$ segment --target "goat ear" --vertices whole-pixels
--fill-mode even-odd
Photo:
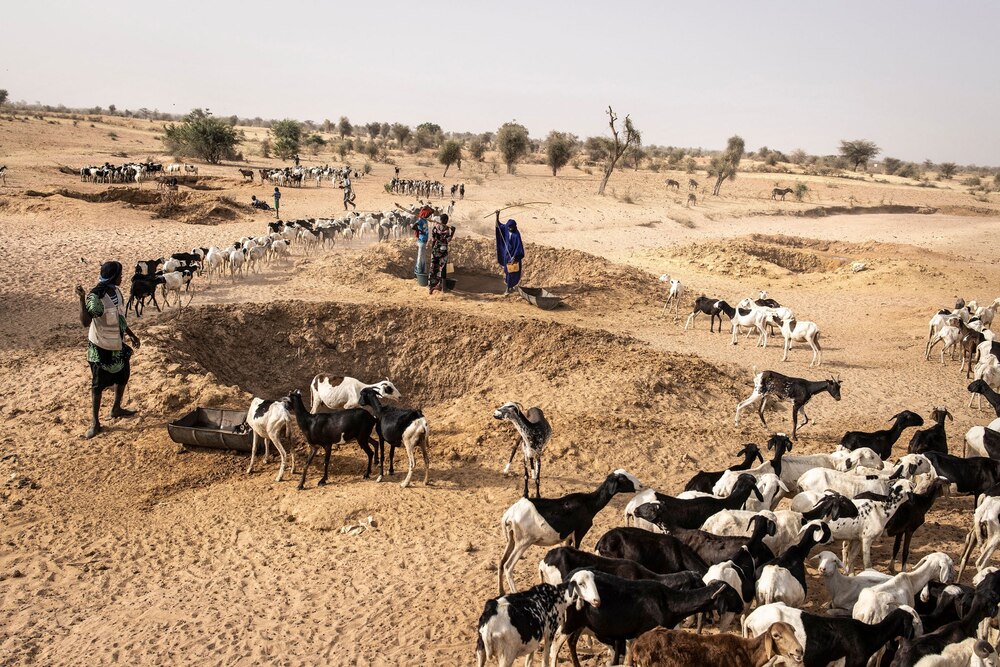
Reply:
[[[946,408],[944,412],[949,421],[953,421],[953,417],[950,412],[946,411],[948,410]]]
[[[777,647],[771,632],[771,628],[770,628],[765,632],[764,645],[764,649],[767,663],[773,658],[777,652]]]

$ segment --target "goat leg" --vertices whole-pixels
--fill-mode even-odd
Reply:
[[[325,452],[324,457],[324,472],[322,478],[318,481],[318,486],[322,486],[326,485],[328,477],[329,464],[332,451],[332,445],[328,445],[324,447]]]
[[[512,465],[513,458],[514,458],[519,446],[521,443],[518,439],[514,444],[511,450],[511,453],[508,462],[503,471],[503,475],[509,474],[510,469]]]

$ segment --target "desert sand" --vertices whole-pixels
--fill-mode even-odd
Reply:
[[[817,396],[794,452],[830,452],[846,429],[880,429],[893,413],[945,405],[956,415],[947,432],[954,450],[969,427],[989,422],[993,412],[971,408],[958,362],[923,361],[927,320],[958,295],[988,303],[996,297],[1000,271],[993,256],[1000,200],[978,201],[958,187],[918,188],[898,182],[743,173],[715,199],[700,190],[695,208],[662,184],[685,173],[616,172],[606,197],[595,196],[597,176],[569,167],[554,179],[543,165],[522,165],[517,175],[494,174],[488,163],[465,162],[444,181],[467,183],[467,197],[456,204],[456,292],[430,297],[412,281],[413,244],[360,242],[278,264],[244,280],[198,280],[190,308],[130,320],[144,343],[135,356],[126,404],[139,410],[137,418],[106,422],[107,432],[90,442],[80,439],[87,426],[89,370],[72,287],[93,284],[102,260],[134,261],[264,233],[268,214],[251,212],[244,203],[271,188],[241,183],[236,165],[200,166],[199,191],[182,187],[183,213],[156,219],[156,189],[82,183],[57,167],[164,157],[153,124],[116,118],[74,125],[66,118],[0,120],[0,140],[9,183],[0,187],[0,367],[5,375],[0,400],[0,665],[250,665],[462,665],[473,663],[476,620],[496,588],[500,514],[520,496],[521,478],[500,475],[515,434],[491,412],[509,399],[543,407],[555,430],[543,467],[544,496],[594,488],[609,471],[622,466],[659,491],[677,492],[694,472],[727,467],[742,444],[790,427],[788,410],[769,412],[770,431],[753,418],[733,426],[734,405],[751,392],[754,367],[817,379],[836,374],[844,380],[843,401]],[[292,477],[276,483],[274,460],[248,477],[246,456],[178,448],[164,425],[199,405],[246,408],[252,396],[280,397],[323,371],[392,380],[431,423],[431,485],[399,489],[400,474],[382,483],[362,479],[363,453],[345,444],[332,456],[330,485],[319,489],[315,462],[302,492]],[[735,302],[762,289],[823,329],[823,368],[808,369],[809,352],[798,346],[783,365],[779,342],[764,349],[708,331],[707,317],[682,330],[693,298],[702,293]],[[552,204],[511,210],[529,244],[523,283],[565,295],[566,306],[547,313],[500,293],[488,212],[525,199]],[[915,539],[911,562],[936,549],[957,557],[971,518],[971,498],[941,500]],[[340,191],[326,185],[284,190],[283,218],[338,215]],[[372,174],[356,181],[359,209],[378,210],[410,200],[383,192],[393,166],[376,162]],[[394,156],[406,178],[439,178],[441,169],[426,156]],[[799,177],[810,181],[806,202],[771,202],[770,188]],[[663,313],[663,273],[682,279],[687,291],[678,313]],[[627,498],[619,497],[601,514],[583,547],[620,522]],[[520,585],[534,583],[543,549],[535,547],[517,567]],[[340,527],[372,516],[376,526],[359,534],[339,534]],[[881,542],[874,556],[884,569],[891,545]],[[597,649],[586,651],[588,665],[604,664]],[[818,215],[821,207],[844,207],[848,214]],[[306,451],[297,432],[297,471]],[[816,580],[810,604],[825,600]],[[304,163],[340,163],[328,154]],[[279,164],[251,156],[252,165]]]

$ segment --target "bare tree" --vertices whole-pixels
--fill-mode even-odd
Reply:
[[[597,194],[603,195],[608,181],[621,157],[634,146],[640,143],[639,133],[634,127],[628,114],[624,121],[624,137],[620,136],[616,123],[618,118],[610,105],[607,111],[609,118],[609,123],[612,134],[612,140],[609,146],[609,156],[606,162],[604,172]]]

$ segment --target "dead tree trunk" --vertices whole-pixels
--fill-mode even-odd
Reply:
[[[625,117],[624,126],[625,136],[623,141],[616,126],[617,116],[610,105],[607,111],[612,134],[613,142],[607,162],[605,166],[603,176],[596,194],[604,195],[607,184],[618,162],[627,151],[639,141],[639,133],[633,128],[629,115]]]

